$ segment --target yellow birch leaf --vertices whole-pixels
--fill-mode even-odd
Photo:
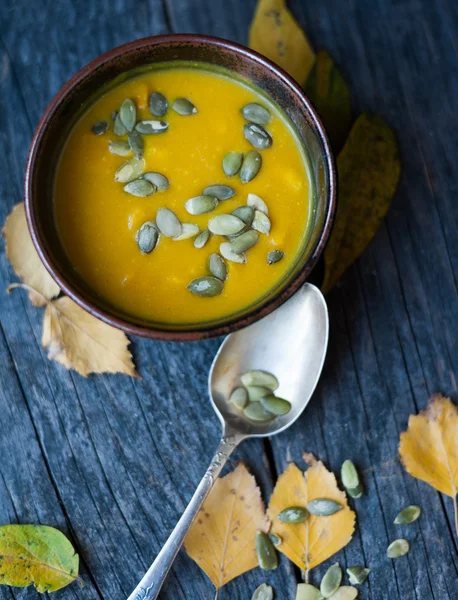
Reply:
[[[321,461],[316,461],[312,455],[303,456],[310,465],[309,469],[304,473],[293,463],[289,465],[284,473],[279,477],[271,497],[267,513],[272,522],[272,532],[280,536],[284,541],[276,548],[307,573],[312,569],[323,562],[350,542],[355,526],[355,514],[348,506],[345,493],[338,489],[336,479],[333,473],[327,470]],[[280,521],[277,517],[280,512],[289,507],[294,506],[306,507],[308,503],[317,498],[329,498],[341,504],[344,508],[330,517],[322,517],[310,515],[304,523],[296,524],[287,524]]]
[[[55,297],[59,294],[60,290],[58,286],[49,274],[39,258],[32,241],[27,225],[24,204],[23,202],[16,205],[8,217],[4,225],[3,234],[6,244],[6,254],[10,261],[16,274],[22,279],[22,281],[33,289],[29,290],[29,299],[34,306],[44,306],[47,299],[51,299]]]
[[[407,431],[401,433],[399,453],[404,466],[409,474],[418,479],[424,481],[439,491],[453,498],[454,502],[456,531],[458,536],[458,519],[457,502],[458,480],[458,407],[448,398],[438,394],[432,396],[428,408],[417,415],[410,415]]]
[[[380,117],[364,114],[357,119],[337,160],[339,192],[338,204],[334,227],[325,251],[325,277],[322,289],[326,294],[364,250],[375,234],[390,205],[396,189],[400,175],[400,163],[397,141],[391,128]]]
[[[218,479],[202,507],[185,540],[185,548],[188,554],[207,575],[218,590],[237,576],[258,566],[255,539],[257,530],[268,532],[269,524],[259,489],[254,478],[243,464],[239,464],[236,469],[224,477]]]
[[[42,344],[48,352],[48,358],[58,361],[68,369],[73,369],[85,376],[91,373],[121,373],[133,376],[137,376],[128,347],[129,341],[126,335],[121,331],[97,319],[81,308],[67,296],[51,302],[48,302],[43,321]]]
[[[51,527],[32,525],[6,525],[0,527],[0,584],[18,587],[27,587],[33,584],[40,593],[56,591],[78,579],[79,558],[68,539],[59,531]]]
[[[312,68],[315,58],[315,54],[306,36],[286,6],[285,0],[259,0],[249,32],[249,47],[266,56],[285,70],[301,85],[305,84],[306,79]]]

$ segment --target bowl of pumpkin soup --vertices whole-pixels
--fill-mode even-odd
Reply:
[[[34,135],[26,169],[25,186],[26,211],[32,238],[43,263],[66,294],[95,316],[130,333],[158,339],[192,340],[224,334],[253,322],[278,307],[306,281],[326,245],[335,211],[336,182],[332,156],[323,126],[301,88],[284,71],[259,54],[226,40],[194,35],[172,35],[141,39],[106,53],[82,69],[62,89],[48,107]]]

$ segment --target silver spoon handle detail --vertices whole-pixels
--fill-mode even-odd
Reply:
[[[230,455],[245,436],[224,433],[215,454],[207,470],[186,509],[162,549],[157,556],[153,563],[140,582],[128,598],[128,600],[153,600],[157,598],[163,583],[174,560],[191,526],[214,483]]]

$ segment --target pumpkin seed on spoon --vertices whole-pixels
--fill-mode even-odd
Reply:
[[[234,389],[230,396],[229,401],[241,410],[247,405],[248,401],[248,395],[247,390],[243,387],[239,387]]]
[[[216,184],[208,186],[204,189],[203,194],[215,197],[219,200],[222,201],[229,199],[235,195],[236,191],[229,186],[220,184]]]
[[[261,168],[262,164],[262,158],[259,152],[254,150],[247,153],[243,159],[240,171],[240,178],[242,183],[247,183],[253,180],[259,172]]]
[[[207,195],[202,195],[191,198],[185,202],[185,207],[188,213],[192,215],[199,215],[207,213],[213,211],[218,205],[219,201],[215,196]]]
[[[263,370],[250,370],[243,374],[240,378],[244,386],[260,386],[268,388],[274,392],[279,386],[279,382],[277,378],[273,374]]]
[[[154,92],[150,94],[149,101],[149,108],[152,115],[158,117],[163,117],[167,113],[168,107],[168,102],[165,96],[158,92]]]
[[[259,401],[254,402],[249,402],[247,406],[243,410],[245,417],[252,421],[263,422],[272,421],[276,416],[266,410]]]

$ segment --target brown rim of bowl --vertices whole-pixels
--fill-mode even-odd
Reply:
[[[89,313],[108,324],[133,335],[166,341],[196,341],[227,334],[244,327],[262,318],[277,308],[293,295],[306,281],[308,276],[317,262],[328,240],[336,211],[336,171],[333,156],[325,129],[313,106],[297,82],[282,69],[267,58],[246,47],[236,43],[212,36],[188,34],[168,34],[139,39],[117,47],[101,55],[82,68],[62,87],[49,104],[39,122],[33,136],[27,159],[24,183],[25,208],[28,226],[34,245],[43,264],[64,293]],[[298,95],[306,106],[312,121],[316,128],[324,148],[329,181],[329,203],[325,216],[322,231],[317,243],[306,264],[286,288],[265,303],[239,318],[235,317],[224,324],[196,329],[180,331],[157,329],[128,322],[96,306],[72,288],[53,263],[45,244],[40,238],[35,214],[31,203],[32,183],[40,142],[57,107],[70,91],[92,71],[126,52],[171,42],[204,43],[223,49],[228,49],[249,58],[272,72]]]

